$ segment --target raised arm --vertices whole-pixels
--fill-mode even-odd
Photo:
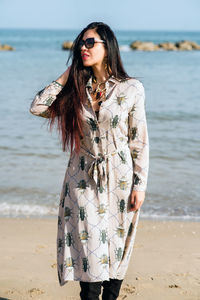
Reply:
[[[30,107],[29,111],[34,115],[42,117],[47,118],[49,117],[48,112],[48,107],[55,101],[56,97],[63,88],[67,81],[69,75],[70,67],[68,67],[68,69],[58,78],[54,81],[53,81],[47,86],[38,92],[35,96],[30,106]]]
[[[129,117],[128,122],[129,126],[128,130],[129,134],[129,146],[134,164],[134,182],[133,191],[141,191],[146,192],[148,174],[149,166],[149,141],[147,127],[145,108],[145,93],[144,88],[141,82],[137,81],[134,88],[134,103],[132,108],[129,113]]]

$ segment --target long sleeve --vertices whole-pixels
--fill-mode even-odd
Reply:
[[[128,122],[128,128],[129,146],[134,165],[134,179],[133,190],[138,191],[146,191],[149,167],[149,142],[147,126],[145,108],[145,93],[143,84],[138,80],[134,88],[134,105],[129,113]]]
[[[48,107],[55,101],[56,97],[63,88],[63,85],[62,85],[56,81],[52,81],[50,84],[43,89],[37,93],[32,102],[30,106],[30,107],[29,111],[34,115],[46,118],[48,118]]]

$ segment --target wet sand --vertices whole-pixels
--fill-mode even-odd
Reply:
[[[196,222],[168,221],[152,221],[139,219],[138,228],[135,243],[129,267],[121,289],[119,299],[124,299],[129,300],[134,299],[151,300],[188,299],[195,300],[200,299],[200,223]],[[56,247],[57,219],[17,219],[0,218],[0,225],[0,299],[21,300],[35,299],[56,300],[78,300],[80,290],[79,283],[70,281],[62,287],[59,286],[57,275],[56,256]]]

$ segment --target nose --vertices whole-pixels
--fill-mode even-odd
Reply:
[[[84,50],[88,48],[85,47],[85,43],[83,46],[82,44],[81,50]]]

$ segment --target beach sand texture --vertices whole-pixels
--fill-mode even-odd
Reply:
[[[200,223],[196,222],[162,221],[139,220],[138,231],[137,231],[135,244],[127,274],[123,283],[120,293],[119,299],[124,299],[128,300],[135,299],[149,300],[154,299],[165,300],[174,299],[178,300],[187,299],[195,300],[200,299]],[[0,250],[0,299],[21,300],[35,299],[62,300],[78,300],[80,291],[79,282],[69,282],[60,288],[57,277],[56,260],[56,243],[57,223],[56,219],[17,219],[2,218],[0,222],[0,241],[1,245]]]

